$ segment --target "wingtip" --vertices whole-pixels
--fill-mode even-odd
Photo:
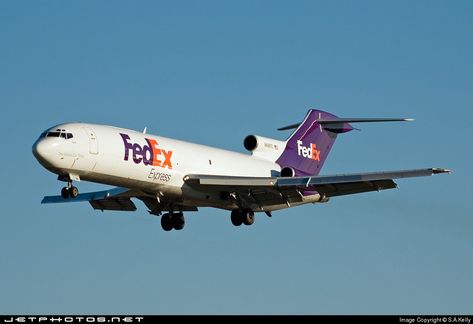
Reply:
[[[416,120],[413,118],[404,118],[404,121],[408,122],[412,122]]]
[[[450,169],[440,168],[432,168],[432,173],[435,174],[446,173],[450,174],[454,171]]]

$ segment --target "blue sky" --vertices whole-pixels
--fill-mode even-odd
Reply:
[[[138,1],[35,1],[27,2],[1,1],[0,8],[0,105],[2,113],[3,151],[1,162],[0,271],[0,313],[278,314],[327,314],[472,313],[473,265],[472,127],[473,109],[473,2],[469,1]],[[275,128],[302,120],[308,108],[321,108],[342,117],[414,117],[415,123],[361,125],[362,131],[339,136],[322,174],[440,166],[454,169],[455,174],[399,181],[399,190],[336,198],[324,205],[306,206],[275,213],[272,219],[259,214],[253,227],[231,227],[228,211],[206,209],[188,215],[185,231],[162,232],[158,218],[149,216],[142,204],[136,213],[94,212],[88,204],[40,206],[42,195],[58,193],[62,184],[35,161],[30,146],[45,128],[63,121],[79,121],[108,124],[140,130],[147,126],[147,132],[244,152],[242,139],[250,133],[283,139],[288,134],[277,132]],[[79,183],[80,191],[103,189],[103,185]]]

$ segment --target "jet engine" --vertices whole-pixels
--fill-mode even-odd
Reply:
[[[244,140],[244,146],[247,150],[251,152],[253,156],[259,157],[267,160],[276,161],[279,156],[281,155],[285,148],[286,144],[285,142],[273,139],[255,135],[248,135]]]

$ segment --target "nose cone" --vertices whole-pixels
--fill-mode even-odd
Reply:
[[[52,165],[53,158],[55,154],[54,153],[54,143],[44,138],[39,138],[34,144],[32,148],[32,152],[35,157],[43,166],[47,167]]]

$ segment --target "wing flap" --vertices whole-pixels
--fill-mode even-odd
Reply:
[[[184,177],[184,181],[190,185],[211,186],[219,186],[219,185],[231,187],[237,187],[241,186],[250,187],[273,187],[277,180],[276,178],[266,177],[246,177],[207,175],[188,175]]]
[[[96,210],[100,210],[129,211],[136,211],[136,207],[134,203],[128,198],[111,198],[107,199],[95,200],[90,200],[89,202],[92,207]]]
[[[149,209],[149,213],[155,215],[161,215],[162,212],[165,211],[177,210],[185,212],[194,212],[198,211],[198,208],[193,206],[186,206],[176,202],[168,203],[162,201],[158,201],[149,197],[138,197],[148,208]]]
[[[317,192],[326,196],[327,197],[332,197],[346,195],[383,190],[395,188],[397,187],[396,183],[392,180],[376,180],[378,181],[356,182],[341,183],[333,184],[317,185],[316,188]]]

